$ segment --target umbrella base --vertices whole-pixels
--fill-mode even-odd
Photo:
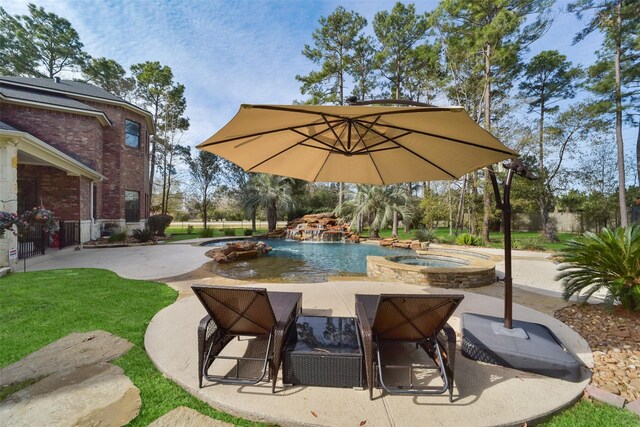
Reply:
[[[502,327],[502,318],[471,313],[463,313],[461,317],[462,345],[462,354],[470,359],[498,365],[574,382],[581,381],[584,377],[585,369],[577,358],[570,354],[554,334],[545,326],[540,324],[522,321],[513,321],[513,330]]]

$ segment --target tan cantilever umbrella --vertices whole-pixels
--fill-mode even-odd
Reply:
[[[343,182],[377,184],[456,179],[469,172],[517,155],[469,118],[463,108],[366,106],[242,105],[236,116],[219,131],[197,147],[224,157],[248,171],[275,174],[319,182]]]
[[[465,174],[506,159],[517,157],[516,153],[508,148],[473,121],[461,107],[444,108],[429,106],[394,107],[382,106],[242,105],[236,116],[219,131],[197,147],[228,159],[248,171],[274,174],[318,182],[339,182],[377,184],[457,179]],[[509,237],[505,249],[505,325],[511,329],[511,270]]]

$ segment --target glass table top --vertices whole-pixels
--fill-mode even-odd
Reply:
[[[360,345],[355,318],[343,317],[301,316],[296,319],[295,330],[289,342],[288,350],[298,352],[327,353],[360,353]]]

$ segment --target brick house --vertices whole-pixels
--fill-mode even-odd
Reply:
[[[149,137],[153,132],[152,116],[146,111],[100,88],[89,84],[67,80],[0,76],[0,210],[20,213],[33,207],[41,205],[54,212],[59,219],[79,224],[79,240],[83,242],[102,236],[105,228],[125,230],[143,227],[149,212],[150,197],[148,175]],[[15,266],[18,241],[11,233],[5,233],[4,238],[0,238],[0,267]]]

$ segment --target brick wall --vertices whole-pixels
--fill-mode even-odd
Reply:
[[[148,216],[148,207],[146,203],[149,191],[148,176],[148,133],[145,117],[118,106],[94,102],[82,101],[85,103],[104,112],[111,122],[113,126],[104,126],[94,117],[2,103],[0,105],[0,119],[6,123],[31,134],[105,176],[106,180],[97,184],[96,198],[97,204],[96,219],[118,220],[124,218],[124,190],[138,191],[140,195],[141,220]],[[54,168],[28,165],[20,165],[19,174],[41,177],[41,195],[46,207],[52,209],[56,215],[65,219],[89,219],[91,215],[91,181],[85,178],[69,177],[66,173]],[[128,118],[141,124],[140,148],[133,148],[125,145],[125,122]]]
[[[57,218],[68,220],[79,220],[80,194],[80,179],[76,176],[68,176],[65,172],[53,167],[18,164],[18,176],[25,177],[33,177],[37,178],[38,194],[40,200],[44,207],[54,212]],[[25,205],[25,209],[31,209]]]
[[[103,134],[103,127],[95,117],[81,115],[1,103],[0,108],[0,117],[2,121],[31,134],[98,172],[101,168],[101,153]]]

